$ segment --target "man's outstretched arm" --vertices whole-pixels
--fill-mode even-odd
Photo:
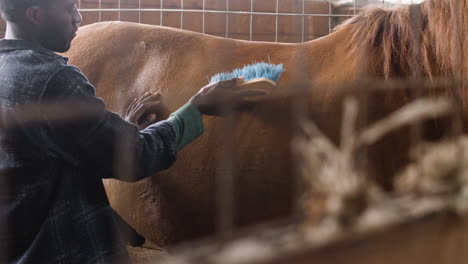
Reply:
[[[50,122],[45,128],[44,134],[49,142],[50,151],[56,155],[72,157],[77,163],[86,163],[92,172],[99,172],[100,176],[118,177],[123,180],[134,181],[154,174],[155,172],[169,168],[176,160],[178,150],[192,141],[202,133],[203,129],[201,114],[219,115],[226,114],[244,104],[247,97],[256,96],[265,96],[268,92],[255,90],[239,90],[236,86],[243,80],[237,79],[208,85],[201,89],[187,104],[177,111],[167,120],[153,124],[141,131],[135,125],[125,121],[120,116],[105,109],[104,102],[95,96],[95,89],[78,69],[72,66],[67,66],[53,76],[44,91],[42,101],[46,102],[78,100],[83,109],[73,109],[77,112],[87,108],[99,109],[94,115],[78,119],[56,122]]]

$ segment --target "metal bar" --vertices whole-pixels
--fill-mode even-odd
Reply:
[[[226,0],[226,15],[225,13],[226,18],[224,19],[226,19],[225,32],[225,37],[228,38],[229,36],[229,0]]]
[[[332,0],[329,0],[329,33],[331,32],[332,22],[331,23],[332,13]]]
[[[354,0],[353,14],[356,15],[357,11],[357,3],[356,5],[357,0]]]
[[[138,15],[139,13],[138,19],[138,23],[141,24],[141,11],[137,11],[139,12]],[[138,9],[141,10],[141,0],[139,0],[138,5]]]
[[[160,26],[163,26],[163,9],[164,11],[163,4],[163,0],[160,0],[160,11],[159,9],[160,13]],[[157,9],[153,11],[158,11]]]
[[[202,15],[202,33],[205,34],[205,17],[206,9],[205,11],[206,7],[206,0],[203,0]]]
[[[304,42],[304,38],[305,22],[305,15],[304,17],[305,11],[305,0],[302,0],[302,10],[301,27],[302,27],[301,34],[302,34],[301,37],[301,42]]]
[[[185,1],[181,0],[180,20],[180,28],[183,29],[183,15],[184,11],[183,13],[184,6],[184,2]]]
[[[121,0],[118,0],[118,21],[122,20],[121,19]]]
[[[184,9],[184,12],[196,13],[200,13],[205,12],[205,13],[236,14],[241,14],[264,15],[268,15],[277,16],[275,15],[284,16],[310,16],[325,17],[329,17],[329,14],[312,14],[290,13],[283,13],[259,12],[235,11],[211,10],[204,10]],[[158,11],[163,12],[180,12],[180,9],[121,9],[121,11],[130,11],[153,12]],[[92,12],[99,11],[99,9],[81,9],[80,12]],[[336,14],[331,17],[353,17],[353,15],[348,15]],[[117,9],[101,9],[100,11],[104,12],[108,12],[117,11]]]
[[[249,36],[249,40],[252,41],[253,39],[253,0],[250,0],[250,11],[251,9],[250,16],[250,23]]]
[[[278,42],[278,32],[279,18],[279,14],[278,16],[279,10],[279,0],[276,0],[276,17],[275,34],[275,42]]]
[[[101,12],[102,6],[102,0],[99,0],[99,8],[98,17],[98,21],[101,22],[102,20],[102,10]]]

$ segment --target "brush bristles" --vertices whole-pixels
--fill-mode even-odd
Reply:
[[[267,78],[277,82],[281,76],[284,71],[283,64],[276,65],[262,62],[260,63],[256,63],[251,65],[247,65],[242,68],[235,69],[234,71],[221,73],[215,75],[211,78],[210,83],[241,77],[244,77],[244,81],[246,81],[258,78]]]

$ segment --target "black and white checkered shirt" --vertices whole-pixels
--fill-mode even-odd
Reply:
[[[140,132],[136,126],[122,120],[120,116],[105,109],[103,101],[95,96],[95,90],[78,68],[67,65],[67,59],[30,42],[22,40],[0,40],[0,263],[110,263],[116,260],[125,260],[127,255],[124,244],[120,239],[116,224],[103,187],[102,178],[114,178],[118,175],[115,164],[134,164],[137,169],[125,180],[137,180],[151,175],[172,165],[176,159],[176,132],[174,126],[167,121],[157,123]],[[120,157],[123,151],[128,155],[124,161]]]

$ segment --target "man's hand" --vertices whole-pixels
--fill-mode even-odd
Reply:
[[[210,84],[204,87],[188,101],[199,110],[201,114],[210,115],[226,115],[235,110],[237,110],[252,104],[252,101],[248,100],[254,97],[258,100],[259,99],[266,98],[269,93],[267,90],[240,88],[239,85],[243,82],[243,78],[237,78],[229,80],[217,82],[217,83]]]
[[[161,105],[161,95],[158,93],[152,93],[146,92],[143,96],[139,98],[135,98],[128,107],[125,113],[125,120],[132,123],[136,124],[141,130],[154,123],[157,119],[156,112],[160,111]]]

